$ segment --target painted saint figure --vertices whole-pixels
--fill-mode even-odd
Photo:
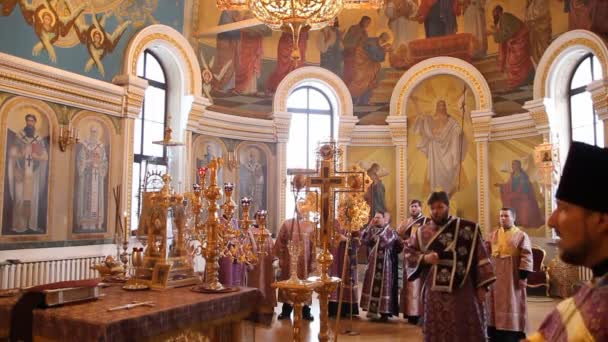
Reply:
[[[460,164],[464,160],[466,148],[466,142],[462,128],[458,122],[447,112],[447,106],[444,100],[437,101],[434,115],[423,115],[418,107],[417,98],[413,97],[414,103],[419,116],[414,119],[413,129],[415,133],[419,134],[421,138],[416,147],[427,156],[430,187],[432,191],[440,190],[445,191],[452,195],[457,189],[458,181],[458,177],[460,170]]]
[[[544,218],[541,211],[535,196],[534,189],[528,175],[523,168],[520,160],[512,160],[512,172],[508,181],[501,184],[494,184],[499,188],[503,207],[508,207],[513,209],[517,214],[517,222],[520,226],[532,228],[541,227],[544,223]]]
[[[256,148],[250,147],[246,156],[247,159],[241,163],[239,172],[240,178],[240,191],[239,195],[242,197],[246,196],[253,200],[251,210],[256,211],[265,208],[266,199],[265,186],[265,168],[260,161],[260,151]]]
[[[103,140],[103,132],[97,124],[91,124],[89,131],[89,136],[83,141],[78,144],[76,160],[76,174],[77,180],[74,206],[76,215],[75,226],[75,231],[82,232],[106,231],[107,188],[108,184],[107,180],[109,167],[107,148]]]
[[[525,16],[525,22],[530,32],[530,47],[533,60],[537,66],[543,54],[551,42],[552,36],[551,16],[549,4],[549,0],[527,0]]]
[[[372,179],[372,183],[367,189],[364,198],[370,208],[369,221],[373,218],[374,213],[379,212],[386,212],[385,187],[380,177],[380,172],[381,168],[379,164],[374,162],[367,171],[368,176]]]
[[[499,5],[494,8],[493,13],[494,30],[493,34],[494,40],[499,46],[499,55],[498,62],[501,72],[506,73],[508,88],[513,89],[522,85],[529,80],[533,72],[533,66],[531,58],[530,41],[530,33],[529,29],[525,23],[514,15],[503,10],[502,6]]]
[[[424,23],[426,38],[444,36],[454,34],[457,32],[457,23],[456,18],[458,11],[458,1],[454,0],[421,0],[418,11],[418,22]]]
[[[485,8],[486,0],[468,0],[464,2],[463,21],[463,33],[469,33],[475,38],[474,52],[473,57],[483,57],[486,55],[488,44],[487,38],[486,21]]]
[[[7,144],[5,172],[5,182],[2,229],[4,234],[42,233],[46,232],[47,224],[48,166],[49,156],[48,137],[40,136],[36,131],[37,117],[32,114],[25,114],[26,126],[20,131],[14,132],[8,128],[7,133]]]
[[[381,69],[381,63],[385,60],[387,52],[391,51],[392,47],[390,43],[390,37],[387,32],[383,32],[379,37],[367,38],[364,44],[355,48],[354,52],[353,67],[356,71],[351,78],[346,84],[353,98],[354,103],[360,105],[364,105],[368,104],[373,89],[377,87],[378,83],[378,75]]]
[[[318,36],[317,44],[320,52],[320,67],[324,68],[331,71],[337,75],[342,77],[343,59],[342,53],[344,48],[342,40],[342,33],[339,28],[339,20],[336,18],[333,25],[323,28]]]
[[[350,27],[345,35],[343,40],[344,48],[343,54],[344,60],[343,73],[342,77],[345,84],[350,84],[355,76],[356,75],[355,60],[355,53],[358,48],[363,48],[368,39],[368,30],[371,23],[371,18],[367,16],[362,16],[359,23]]]

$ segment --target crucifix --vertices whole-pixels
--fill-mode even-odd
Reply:
[[[322,145],[319,149],[320,162],[318,175],[314,176],[308,176],[306,182],[307,188],[318,188],[320,192],[320,213],[321,251],[317,256],[317,261],[321,267],[321,273],[320,277],[313,277],[308,279],[320,283],[314,290],[319,294],[320,306],[320,330],[318,338],[322,342],[327,341],[331,338],[331,334],[328,323],[328,309],[329,297],[333,291],[335,291],[341,280],[336,277],[330,277],[328,273],[329,267],[333,261],[333,257],[329,250],[329,243],[333,236],[334,222],[333,218],[335,193],[339,191],[363,191],[363,183],[361,183],[361,189],[352,187],[347,184],[347,176],[354,174],[351,172],[337,172],[335,168],[336,146],[334,142],[329,142]]]

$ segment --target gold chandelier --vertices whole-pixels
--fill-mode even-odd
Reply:
[[[344,8],[351,9],[380,9],[383,5],[385,0],[216,0],[217,8],[225,10],[250,10],[255,17],[273,30],[282,31],[291,33],[294,42],[293,46],[292,59],[296,60],[300,60],[299,43],[299,37],[301,33],[310,30],[318,30],[332,23],[338,15]]]

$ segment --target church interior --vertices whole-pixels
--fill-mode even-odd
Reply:
[[[608,142],[608,24],[608,3],[597,0],[291,0],[0,0],[0,317],[0,341],[125,341],[134,339],[164,341],[345,340],[444,341],[429,332],[431,304],[421,299],[441,286],[443,272],[451,273],[445,295],[467,288],[469,279],[489,292],[475,304],[483,326],[499,327],[499,319],[487,321],[488,304],[502,283],[494,259],[509,249],[498,234],[523,237],[517,251],[505,252],[528,263],[519,283],[513,280],[526,322],[509,329],[530,337],[561,300],[572,296],[594,277],[589,267],[567,263],[560,258],[559,235],[548,222],[558,204],[556,193],[570,148],[575,141],[603,148]],[[446,270],[425,254],[421,227],[434,224],[436,203],[446,206],[446,228],[456,221],[455,234],[474,234],[470,249],[450,251],[459,262]],[[482,280],[484,260],[497,274]],[[435,274],[418,273],[415,268],[429,264]],[[464,277],[460,287],[451,283]]]

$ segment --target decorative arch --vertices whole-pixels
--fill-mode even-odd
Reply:
[[[390,111],[390,116],[406,116],[406,102],[409,97],[418,84],[431,77],[437,75],[452,75],[461,79],[470,87],[474,94],[476,105],[476,110],[491,111],[493,106],[490,88],[482,74],[471,64],[463,60],[451,57],[435,57],[423,61],[415,65],[403,74],[395,87],[391,96]]]
[[[75,232],[74,212],[76,208],[75,204],[77,177],[76,167],[77,163],[77,143],[70,150],[70,154],[68,170],[69,177],[72,181],[68,187],[70,208],[68,220],[68,235],[70,239],[85,239],[109,237],[114,233],[112,222],[112,218],[116,216],[116,210],[110,190],[120,182],[122,164],[120,147],[122,142],[122,138],[116,126],[108,116],[86,110],[78,111],[72,118],[71,121],[72,126],[78,130],[82,141],[87,138],[87,132],[80,128],[86,121],[95,121],[104,127],[108,134],[106,143],[108,152],[106,156],[108,163],[106,197],[105,206],[106,228],[106,232],[93,232],[87,233],[79,232]]]
[[[48,173],[47,180],[48,184],[47,193],[46,232],[42,234],[23,235],[11,236],[2,236],[0,231],[0,241],[20,241],[43,240],[52,235],[52,230],[55,225],[53,221],[54,205],[55,202],[53,197],[55,181],[50,181],[54,179],[55,171],[56,159],[61,157],[59,148],[56,142],[56,137],[59,133],[59,124],[56,113],[50,105],[42,101],[35,99],[20,96],[16,96],[6,101],[0,108],[0,149],[0,188],[2,193],[5,188],[5,174],[8,163],[5,159],[7,146],[6,147],[7,139],[6,132],[8,127],[9,113],[27,108],[33,111],[34,113],[45,117],[49,125],[48,168]],[[0,223],[2,219],[3,212],[6,208],[4,201],[4,194],[0,198]]]
[[[555,78],[565,75],[569,76],[574,69],[576,62],[584,55],[588,53],[593,53],[598,59],[603,66],[603,79],[608,78],[608,49],[605,42],[597,35],[589,31],[583,30],[573,30],[562,34],[549,45],[539,62],[536,72],[533,88],[533,99],[542,99],[555,96],[557,82]]]
[[[279,84],[273,98],[273,113],[283,113],[287,112],[287,99],[290,93],[303,83],[312,81],[321,83],[328,87],[332,92],[337,102],[337,110],[338,117],[354,115],[352,97],[345,83],[337,75],[326,69],[314,66],[308,66],[296,69],[288,74]]]
[[[190,44],[183,35],[171,27],[164,25],[157,24],[148,26],[137,33],[130,40],[123,58],[123,74],[135,76],[137,71],[137,64],[138,58],[144,50],[149,49],[157,54],[164,66],[168,67],[167,74],[167,78],[171,72],[178,72],[182,81],[181,87],[184,95],[200,95],[202,92],[202,80],[200,76],[200,66],[195,53]]]

